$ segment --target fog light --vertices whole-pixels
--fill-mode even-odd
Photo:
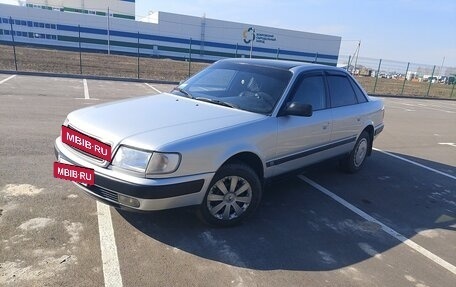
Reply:
[[[131,197],[123,196],[125,195],[118,194],[118,199],[119,203],[132,207],[138,208],[140,206],[140,202],[136,199]]]

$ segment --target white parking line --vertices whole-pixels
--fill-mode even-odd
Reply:
[[[429,106],[422,104],[418,103],[412,104],[404,102],[396,101],[392,101],[398,104],[401,104],[410,107],[426,109],[432,110],[449,113],[455,113],[455,111],[452,111],[443,109],[433,108]]]
[[[365,219],[369,221],[377,224],[381,226],[382,230],[390,235],[431,260],[452,273],[456,275],[456,267],[438,256],[399,233],[366,213],[343,199],[315,182],[306,177],[302,175],[297,176],[302,180],[318,190],[344,206]]]
[[[437,143],[440,145],[446,145],[454,147],[456,147],[456,143]]]
[[[456,107],[452,106],[451,106],[446,103],[445,104],[444,106],[433,104],[422,104],[418,103],[419,106],[427,106],[436,108],[447,109],[456,109]]]
[[[84,98],[86,99],[90,99],[88,87],[87,80],[85,79],[83,79],[84,93]]]
[[[146,85],[150,88],[157,92],[158,93],[162,93],[162,92],[153,86],[147,83],[143,83]]]
[[[456,176],[451,175],[440,171],[424,165],[408,159],[401,157],[385,151],[375,148],[372,149],[390,156],[404,161],[412,164],[423,168],[434,172],[439,174],[450,178],[456,180]]]
[[[2,84],[15,77],[17,75],[11,75],[11,76],[7,78],[0,81],[0,84]]]
[[[387,104],[387,108],[390,109],[388,108],[398,109],[408,112],[415,112],[416,110],[406,108],[402,107],[394,106],[390,104]]]
[[[114,287],[123,287],[122,280],[118,258],[117,250],[112,222],[111,218],[110,207],[107,205],[98,201],[97,202],[97,208],[99,231],[100,240],[100,244],[102,259],[104,279],[105,286]]]

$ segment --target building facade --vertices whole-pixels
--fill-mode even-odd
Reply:
[[[135,20],[135,0],[59,0],[25,0],[26,7],[50,10],[94,15],[105,16],[109,13],[111,17],[130,19]]]
[[[130,55],[140,55],[144,57],[187,59],[210,62],[229,57],[244,57],[282,59],[311,62],[333,65],[337,64],[341,38],[335,36],[304,32],[247,24],[162,12],[152,13],[141,21],[93,13],[67,13],[72,11],[31,7],[24,7],[0,4],[0,44],[12,44],[13,38],[16,45],[24,45],[47,48],[67,50]],[[49,3],[64,1],[40,1]]]

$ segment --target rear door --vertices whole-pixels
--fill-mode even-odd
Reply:
[[[326,76],[329,91],[331,111],[332,111],[333,127],[331,137],[331,141],[335,147],[334,151],[334,155],[344,152],[349,152],[353,147],[357,137],[361,131],[364,123],[364,117],[360,108],[359,101],[356,93],[353,88],[351,80],[348,76],[342,73],[334,72],[328,72]]]

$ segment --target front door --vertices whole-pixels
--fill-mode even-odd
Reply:
[[[292,93],[286,102],[298,102],[304,104],[311,104],[313,109],[313,114],[309,117],[287,115],[278,117],[278,134],[276,155],[275,159],[267,164],[274,169],[275,176],[312,163],[324,157],[325,157],[325,150],[321,147],[329,143],[331,134],[332,126],[331,112],[328,108],[329,104],[327,99],[326,87],[323,74],[304,75],[298,80],[297,85],[293,88]]]

